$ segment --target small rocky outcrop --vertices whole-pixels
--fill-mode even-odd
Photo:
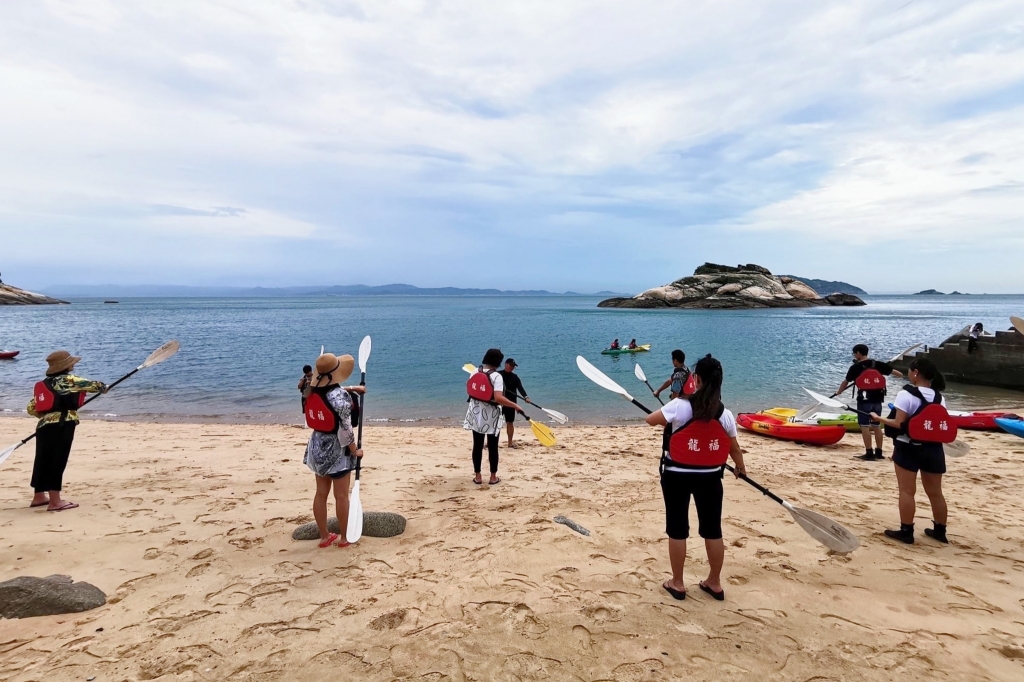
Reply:
[[[0,283],[0,305],[20,305],[43,304],[66,304],[69,302],[56,299],[40,294],[28,291],[6,284]]]
[[[598,307],[635,308],[663,308],[667,307],[686,308],[723,309],[805,307],[829,305],[866,305],[857,296],[850,294],[833,294],[823,298],[812,288],[803,282],[788,276],[776,277],[766,268],[753,264],[730,266],[706,263],[696,269],[693,276],[683,278],[668,284],[648,290],[630,298],[610,298],[599,303]]]
[[[88,583],[81,582],[75,583],[69,576],[59,575],[52,575],[45,578],[22,576],[0,583],[0,618],[10,619],[76,613],[98,608],[106,603],[106,595],[98,588]]]
[[[369,537],[393,537],[404,533],[406,526],[406,519],[397,513],[385,512],[374,512],[364,512],[363,523],[363,535]],[[293,540],[312,540],[319,539],[319,532],[315,523],[311,522],[298,526],[292,533]],[[331,517],[328,521],[328,531],[334,533],[340,533],[337,518]]]

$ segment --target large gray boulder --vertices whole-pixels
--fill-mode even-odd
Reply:
[[[43,304],[66,304],[67,302],[5,284],[0,283],[0,305],[20,305]]]
[[[82,612],[103,606],[106,602],[106,595],[98,588],[90,584],[82,582],[75,583],[69,576],[59,575],[52,575],[45,578],[27,576],[19,577],[0,583],[0,618],[12,619]]]
[[[831,305],[865,305],[857,296],[842,294],[823,298],[812,288],[803,282],[791,277],[776,277],[767,269],[756,264],[739,265],[735,267],[706,263],[696,269],[693,276],[683,278],[662,286],[647,290],[631,298],[611,298],[598,303],[599,307],[636,308],[662,308],[667,307],[717,309],[804,307]]]
[[[370,537],[392,537],[404,533],[406,526],[406,519],[399,514],[388,512],[374,512],[364,512],[363,523],[363,535]],[[293,531],[292,538],[296,540],[312,540],[319,539],[319,532],[315,523],[310,522],[299,526]],[[334,533],[340,533],[337,518],[331,517],[328,521],[328,531]]]

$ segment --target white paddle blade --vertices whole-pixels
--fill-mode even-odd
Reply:
[[[320,352],[320,356],[324,355],[325,346],[323,345],[322,344]]]
[[[546,447],[551,447],[557,444],[556,437],[551,429],[545,425],[529,419],[531,426],[531,430],[539,442]]]
[[[19,443],[14,445],[7,448],[0,453],[0,466],[23,444]]]
[[[905,357],[909,353],[914,350],[923,345],[923,343],[916,343],[892,358],[889,362],[894,362],[899,360]]]
[[[160,363],[176,354],[180,348],[180,343],[175,339],[164,344],[154,351],[150,355],[138,369],[148,368]]]
[[[786,501],[783,506],[790,512],[794,519],[810,536],[830,550],[841,553],[850,553],[859,547],[859,538],[848,529],[834,521],[816,512],[806,509],[794,507]]]
[[[567,416],[557,411],[543,408],[541,408],[543,412],[552,418],[557,423],[562,425],[567,424],[569,420]]]
[[[814,392],[804,388],[803,390],[819,403],[823,405],[835,408],[847,408],[847,405],[839,401]]]
[[[358,363],[361,373],[365,374],[368,359],[370,355],[372,346],[371,337],[369,335],[365,336],[360,344],[358,352]]]
[[[576,361],[578,367],[583,374],[592,381],[605,389],[619,394],[627,399],[632,401],[633,397],[622,387],[612,380],[581,356],[577,356]]]
[[[965,457],[970,451],[970,445],[966,442],[959,439],[943,445],[944,454],[948,457],[955,458]],[[2,456],[0,456],[0,462],[2,462]]]
[[[636,363],[634,372],[635,376],[641,381],[646,383],[647,379],[645,374],[640,365]]]
[[[467,363],[463,365],[462,369],[466,372],[472,375],[476,372],[477,368],[476,366],[470,363]]]
[[[361,538],[363,527],[363,511],[360,498],[359,490],[360,482],[356,480],[350,494],[350,504],[347,528],[345,537],[348,542],[353,543],[357,542]]]

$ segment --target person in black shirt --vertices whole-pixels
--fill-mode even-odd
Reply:
[[[517,404],[519,395],[524,398],[527,403],[531,404],[520,378],[513,370],[518,366],[513,358],[509,358],[505,361],[504,369],[498,372],[503,377],[504,387],[503,396]],[[503,415],[505,420],[509,447],[518,447],[513,443],[515,412],[513,408],[502,407]]]
[[[857,388],[857,397],[858,423],[860,425],[866,452],[857,458],[866,461],[882,460],[883,431],[879,424],[872,421],[869,416],[872,412],[881,414],[886,393],[884,380],[879,389],[869,389]],[[902,373],[895,369],[890,364],[869,358],[869,347],[864,344],[857,344],[853,349],[854,362],[849,369],[844,380],[836,391],[836,395],[840,395],[852,384],[856,385],[857,380],[865,371],[875,370],[883,376],[903,377]],[[872,433],[874,432],[875,446],[872,450]]]

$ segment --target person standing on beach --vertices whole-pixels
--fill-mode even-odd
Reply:
[[[520,394],[529,405],[531,402],[519,377],[514,371],[518,365],[513,358],[508,358],[504,364],[504,369],[499,371],[504,385],[503,396],[516,404]],[[513,441],[514,430],[515,410],[507,407],[502,407],[502,413],[505,421],[508,440],[508,447],[517,447]]]
[[[312,374],[312,367],[309,365],[304,365],[302,369],[303,374],[298,383],[297,388],[300,392],[302,409],[303,414],[305,414],[305,404],[308,397],[312,390],[313,377]]]
[[[853,347],[854,362],[834,395],[840,395],[853,383],[857,388],[857,418],[861,431],[866,453],[856,458],[866,461],[884,460],[882,449],[883,441],[883,433],[880,425],[872,421],[868,415],[873,412],[881,413],[887,391],[885,377],[891,375],[901,379],[904,375],[889,364],[869,358],[869,347],[864,344],[858,344]],[[872,450],[872,433],[874,437],[875,446]]]
[[[708,355],[697,362],[694,369],[696,391],[687,399],[676,398],[647,417],[646,422],[652,426],[670,427],[672,431],[667,448],[663,449],[660,468],[662,488],[666,512],[666,533],[669,538],[669,556],[673,577],[662,586],[675,600],[685,599],[687,591],[684,581],[684,569],[690,527],[688,513],[691,496],[695,503],[699,524],[698,533],[703,538],[709,562],[708,578],[698,584],[701,590],[720,601],[725,599],[721,578],[725,550],[721,524],[722,518],[724,465],[731,456],[737,477],[746,475],[743,452],[738,442],[735,417],[721,402],[723,370],[719,361]]]
[[[685,363],[685,354],[680,348],[672,351],[671,356],[673,367],[673,374],[653,393],[656,398],[666,389],[670,389],[670,398],[673,399],[683,397],[685,387],[690,376],[690,372]]]
[[[363,451],[356,446],[351,421],[352,401],[349,393],[365,393],[365,387],[341,387],[341,383],[351,375],[355,360],[349,355],[336,356],[326,352],[315,361],[317,375],[312,384],[312,390],[305,404],[306,425],[313,429],[308,443],[303,461],[315,475],[316,489],[313,504],[313,513],[321,538],[319,547],[324,548],[335,544],[339,547],[350,546],[344,534],[348,521],[351,472],[356,468],[356,459],[363,457]],[[336,513],[342,536],[329,532],[327,525],[327,500],[332,488],[336,504]]]
[[[64,350],[58,350],[46,357],[48,365],[45,379],[36,384],[33,397],[28,404],[27,411],[30,415],[38,418],[36,437],[36,451],[31,482],[34,492],[30,507],[47,506],[47,511],[61,511],[77,508],[78,504],[61,498],[63,475],[67,465],[79,417],[76,410],[84,404],[86,393],[105,393],[108,387],[102,382],[85,379],[71,374],[71,370],[82,359]]]
[[[884,530],[887,537],[909,544],[914,544],[915,497],[918,471],[931,507],[934,528],[926,528],[924,534],[941,543],[949,543],[946,536],[948,509],[942,490],[942,476],[946,472],[945,455],[942,442],[916,442],[909,437],[909,423],[928,404],[936,403],[946,407],[940,392],[945,389],[945,380],[932,361],[926,358],[917,358],[910,363],[907,378],[911,383],[899,392],[894,401],[894,407],[887,419],[873,412],[870,418],[886,427],[887,434],[893,438],[894,446],[893,460],[899,491],[900,530]]]
[[[474,483],[480,486],[483,482],[481,473],[483,449],[485,441],[488,449],[490,468],[489,485],[496,485],[502,480],[497,476],[499,460],[499,438],[504,422],[502,408],[507,408],[523,414],[522,409],[514,402],[505,397],[504,392],[505,388],[503,378],[497,368],[501,365],[504,357],[500,349],[492,348],[486,352],[478,369],[467,382],[468,406],[463,428],[472,432],[473,439],[472,458],[474,469]]]

